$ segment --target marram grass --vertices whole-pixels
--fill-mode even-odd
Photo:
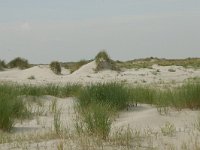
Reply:
[[[77,84],[56,85],[52,84],[43,85],[39,86],[31,85],[5,84],[0,84],[0,129],[4,130],[8,130],[12,129],[16,119],[22,119],[26,117],[29,113],[26,107],[27,102],[23,100],[22,96],[35,96],[50,95],[57,97],[68,97],[70,96],[77,97],[77,104],[79,107],[80,112],[83,112],[82,117],[85,122],[87,128],[93,131],[93,126],[100,127],[95,132],[105,130],[105,134],[101,135],[104,139],[109,131],[110,121],[115,113],[126,108],[127,104],[135,102],[142,103],[146,103],[158,106],[159,107],[173,107],[179,109],[187,108],[194,109],[200,109],[200,82],[197,82],[189,80],[188,82],[179,87],[168,89],[159,89],[151,87],[145,86],[128,86],[122,83],[113,82],[109,83],[98,83],[84,86]],[[108,108],[109,106],[109,111],[105,111],[104,108]],[[102,119],[103,120],[97,120],[97,116]],[[89,113],[93,114],[92,116],[87,114]],[[88,109],[88,113],[84,112]]]

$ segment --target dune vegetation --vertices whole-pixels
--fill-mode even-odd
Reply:
[[[144,103],[155,105],[159,108],[173,107],[179,110],[185,108],[196,109],[200,109],[200,82],[194,82],[190,81],[181,86],[171,89],[166,88],[164,89],[157,89],[152,87],[146,86],[133,86],[127,85],[120,83],[115,82],[107,83],[101,83],[93,84],[85,86],[77,84],[59,85],[55,85],[51,84],[42,86],[25,85],[9,84],[0,84],[0,112],[1,117],[0,124],[0,128],[4,130],[10,130],[14,124],[14,120],[20,118],[25,118],[26,115],[29,114],[26,107],[26,103],[21,96],[23,95],[28,96],[34,96],[51,95],[57,97],[77,97],[77,109],[80,113],[82,120],[87,128],[89,128],[90,132],[97,132],[98,131],[102,134],[102,130],[106,130],[102,136],[105,138],[109,131],[109,127],[104,126],[110,126],[110,122],[117,112],[127,108],[129,104]],[[96,131],[91,128],[95,128]]]
[[[109,69],[119,71],[120,69],[116,67],[115,63],[116,62],[112,60],[109,56],[106,51],[102,50],[104,51],[100,51],[95,57],[96,66],[96,70],[97,72],[105,69]]]
[[[143,106],[147,104],[152,107],[159,116],[167,116],[171,110],[179,112],[184,109],[191,110],[200,110],[200,79],[197,77],[193,77],[173,86],[153,84],[140,84],[114,80],[114,81],[97,82],[88,84],[76,83],[63,83],[59,84],[54,83],[48,84],[21,84],[6,82],[0,83],[0,143],[4,143],[15,142],[14,138],[11,138],[11,134],[15,128],[15,124],[21,122],[25,122],[30,119],[37,118],[39,114],[46,115],[52,115],[52,132],[48,133],[48,139],[74,139],[73,143],[77,138],[79,142],[87,141],[88,143],[82,143],[80,144],[90,146],[94,144],[102,146],[106,142],[115,145],[126,146],[127,149],[136,148],[141,145],[141,141],[152,138],[152,135],[157,137],[157,133],[149,130],[144,132],[146,134],[140,133],[137,129],[134,131],[128,128],[124,129],[117,129],[114,133],[112,127],[121,112],[132,112],[137,113],[137,106]],[[162,66],[179,65],[186,68],[191,67],[196,69],[199,68],[199,59],[195,58],[179,60],[169,60],[153,58],[130,61],[127,62],[113,61],[105,51],[100,51],[95,58],[96,68],[94,72],[100,74],[100,72],[107,69],[117,71],[115,75],[120,75],[124,76],[123,71],[119,72],[125,68],[151,68],[154,63]],[[66,98],[68,97],[72,97],[75,104],[73,103],[75,122],[73,125],[75,132],[69,131],[67,126],[63,126],[61,119],[63,118],[62,110],[57,102],[56,98]],[[56,74],[61,74],[61,66],[71,69],[71,73],[75,71],[85,64],[92,61],[82,61],[75,63],[66,63],[52,62],[48,67]],[[0,69],[17,67],[23,69],[30,66],[27,60],[17,58],[7,64],[3,61],[0,61]],[[164,126],[160,127],[160,131],[164,137],[165,136],[173,137],[177,133],[176,128],[171,122],[167,122]],[[44,96],[51,96],[54,98],[48,99],[48,112],[44,112],[41,98]],[[153,78],[159,76],[159,70],[153,69],[154,72],[148,71]],[[171,74],[178,72],[179,71],[169,66],[165,71]],[[200,121],[200,118],[194,126],[199,131]],[[35,139],[47,139],[45,134],[41,136],[35,137]],[[33,140],[34,137],[21,137],[26,141]],[[64,149],[62,142],[57,145],[57,149]],[[35,77],[29,74],[28,79],[34,81]],[[95,149],[95,147],[83,147],[86,149]],[[35,108],[32,107],[36,104],[40,105]],[[91,145],[88,140],[94,140]],[[37,119],[36,120],[39,124],[41,120]],[[90,80],[91,76],[85,76]],[[55,77],[63,77],[62,75]],[[64,111],[68,111],[65,107]],[[189,146],[184,144],[181,146]],[[140,74],[145,79],[144,75]],[[197,149],[199,148],[197,144]]]
[[[58,75],[61,74],[61,66],[59,62],[58,61],[54,61],[52,62],[51,62],[49,66],[50,66],[51,70],[56,74]]]
[[[62,63],[62,66],[65,67],[65,68],[70,70],[70,73],[73,73],[74,72],[84,65],[92,61],[93,60],[81,60],[77,62],[68,62]]]
[[[0,71],[7,67],[5,61],[4,60],[0,60]]]
[[[182,66],[186,68],[200,68],[200,58],[194,58],[178,59],[166,59],[150,57],[151,58],[138,59],[126,61],[116,61],[116,66],[118,66],[120,68],[125,68],[129,69],[134,68],[151,68],[153,64],[154,65],[156,64],[162,66],[171,66],[173,65],[178,66]]]
[[[25,69],[30,67],[30,65],[28,61],[28,60],[25,59],[20,57],[18,57],[10,61],[7,65],[9,68],[14,68]]]

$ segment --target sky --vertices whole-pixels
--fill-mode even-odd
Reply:
[[[119,60],[129,60],[139,58],[151,57],[172,58],[200,57],[200,0],[0,0],[0,58],[8,62],[12,59],[19,56],[28,59],[30,63],[48,63],[55,60],[65,62],[72,61],[76,61],[84,59],[93,59],[100,50],[106,50],[112,59]]]

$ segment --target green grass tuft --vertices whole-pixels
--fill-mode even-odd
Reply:
[[[102,83],[92,84],[83,88],[80,92],[78,99],[79,103],[82,106],[80,107],[84,107],[92,103],[103,103],[108,104],[115,108],[119,110],[125,108],[128,101],[130,101],[130,92],[129,88],[124,85],[125,84],[114,82],[110,82],[112,83]]]

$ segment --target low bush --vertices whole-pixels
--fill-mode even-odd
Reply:
[[[96,65],[96,71],[100,71],[106,69],[116,70],[119,71],[119,70],[116,66],[114,61],[112,60],[111,60],[106,51],[101,51],[96,55],[95,59],[97,67]]]
[[[2,70],[7,67],[5,61],[4,60],[0,60],[0,70]]]
[[[53,72],[58,75],[59,74],[61,74],[61,66],[59,62],[55,61],[53,61],[52,63],[51,61],[50,67]]]
[[[30,64],[27,62],[29,61],[23,58],[18,57],[14,59],[9,62],[8,65],[9,68],[14,68],[25,69],[30,67]]]

